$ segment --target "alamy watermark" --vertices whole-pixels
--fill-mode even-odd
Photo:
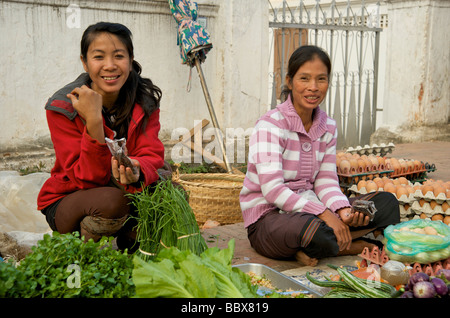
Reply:
[[[68,276],[68,277],[66,281],[67,287],[71,289],[74,288],[81,288],[81,269],[79,265],[75,264],[70,264],[66,270],[66,272],[72,273]]]
[[[70,4],[66,9],[66,26],[70,29],[74,29],[74,28],[78,29],[81,28],[81,10],[78,4]]]

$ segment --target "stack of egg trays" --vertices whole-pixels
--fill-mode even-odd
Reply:
[[[352,186],[357,185],[358,182],[363,179],[371,179],[375,178],[375,175],[379,175],[377,176],[382,177],[385,175],[389,177],[390,174],[394,172],[394,170],[376,170],[374,171],[367,172],[363,173],[349,174],[344,174],[338,173],[339,182],[342,192],[348,196],[352,195],[351,194],[351,190],[350,192],[349,190]]]
[[[363,146],[358,146],[354,148],[350,147],[346,149],[346,152],[353,153],[351,154],[357,153],[360,155],[369,155],[371,154],[384,157],[387,153],[392,153],[393,149],[395,146],[392,142],[387,145],[384,143],[379,144],[381,145],[374,144],[370,146],[368,145]]]

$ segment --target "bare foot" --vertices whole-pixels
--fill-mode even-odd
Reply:
[[[318,259],[307,256],[304,252],[300,251],[298,251],[295,256],[296,260],[301,264],[307,266],[316,266],[318,262]]]

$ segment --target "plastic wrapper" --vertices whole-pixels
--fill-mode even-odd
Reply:
[[[404,264],[398,261],[390,260],[384,264],[381,268],[381,277],[392,285],[394,286],[398,285],[407,284],[410,276],[408,271],[413,268]]]
[[[126,138],[116,139],[112,140],[106,137],[105,140],[108,147],[113,157],[117,160],[118,160],[119,165],[123,165],[126,167],[130,167],[135,175],[138,173],[137,167],[133,165],[130,159],[127,154],[126,142]]]
[[[386,253],[390,259],[408,263],[418,262],[424,264],[446,259],[450,256],[450,227],[442,222],[420,219],[416,219],[389,226],[384,230]]]

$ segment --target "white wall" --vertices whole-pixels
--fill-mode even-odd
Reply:
[[[143,75],[152,79],[163,91],[161,109],[162,139],[169,138],[173,130],[178,127],[192,128],[195,120],[210,119],[204,96],[196,70],[192,68],[191,91],[186,90],[190,73],[189,67],[181,64],[176,38],[176,23],[171,14],[167,0],[84,1],[76,0],[5,0],[0,2],[0,63],[2,67],[2,75],[0,79],[0,152],[27,149],[35,145],[51,145],[45,115],[44,106],[48,98],[59,88],[76,78],[83,69],[79,60],[81,35],[87,26],[99,21],[119,22],[128,26],[134,35],[135,58],[143,67]],[[252,127],[257,118],[267,110],[267,77],[268,33],[267,20],[268,8],[266,0],[199,0],[199,16],[207,18],[207,29],[211,36],[213,47],[202,67],[221,128]]]
[[[449,79],[450,69],[450,1],[445,0],[390,0],[389,4],[388,55],[387,61],[385,89],[385,100],[386,110],[383,115],[385,125],[394,130],[399,127],[405,127],[423,125],[449,124],[450,115],[450,83]]]

